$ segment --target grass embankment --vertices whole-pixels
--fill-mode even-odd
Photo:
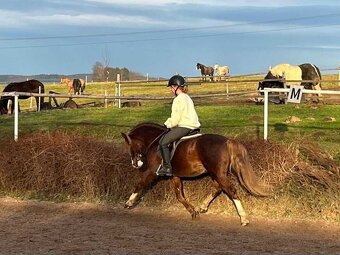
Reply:
[[[123,202],[127,199],[138,179],[138,174],[131,169],[129,157],[123,146],[120,132],[127,132],[136,124],[143,121],[163,122],[170,114],[170,100],[157,102],[151,101],[138,108],[90,108],[44,111],[37,113],[21,113],[19,119],[19,142],[13,142],[13,116],[0,116],[0,187],[2,194],[33,198],[65,200],[110,201],[114,203]],[[208,105],[201,100],[197,107],[203,133],[216,133],[239,139],[247,146],[255,170],[265,181],[275,185],[275,196],[267,198],[254,198],[238,188],[245,203],[245,207],[251,215],[277,217],[293,217],[325,219],[339,222],[339,173],[340,151],[340,109],[338,105],[321,105],[315,108],[307,105],[269,105],[269,142],[262,141],[263,133],[263,106],[249,105]],[[176,200],[169,182],[161,181],[147,193],[141,205],[181,206]],[[198,181],[185,181],[185,190],[188,200],[198,205],[210,190],[210,180],[206,178]],[[213,211],[235,213],[234,208],[225,196],[220,196],[212,205]],[[149,95],[159,95],[169,93],[165,87],[157,86],[155,90],[145,90],[145,87],[139,88],[140,94],[149,91]],[[96,94],[102,89],[93,84],[88,86],[87,91]],[[294,123],[285,123],[289,116],[297,116],[302,121]],[[203,87],[192,87],[193,94],[203,94]],[[217,85],[222,93],[225,85],[207,84],[207,91],[211,91],[212,86]],[[124,89],[126,94],[133,94],[134,88],[133,87]],[[61,85],[51,85],[51,90],[55,90]],[[329,117],[335,118],[336,122],[329,122]]]
[[[27,198],[46,199],[57,201],[72,201],[76,200],[117,203],[123,203],[127,200],[139,178],[139,173],[131,168],[129,155],[122,144],[110,141],[57,131],[56,132],[31,135],[26,135],[20,138],[20,142],[9,141],[5,146],[0,147],[0,188],[3,194]],[[251,196],[238,186],[235,177],[233,181],[236,185],[245,207],[250,215],[274,218],[294,218],[321,219],[339,222],[339,166],[314,144],[301,144],[295,143],[287,146],[261,140],[248,140],[243,142],[246,146],[251,157],[251,162],[257,175],[262,177],[263,182],[269,183],[275,187],[273,196],[265,198],[258,198]],[[153,188],[146,193],[143,201],[139,206],[181,207],[180,203],[176,201],[175,195],[169,181],[159,181]],[[187,197],[190,202],[198,206],[211,191],[212,187],[210,178],[206,177],[198,180],[184,181],[185,191]],[[236,214],[235,210],[226,196],[222,195],[213,202],[211,208],[213,212]]]

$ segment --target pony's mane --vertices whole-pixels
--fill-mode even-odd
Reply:
[[[134,131],[138,130],[141,127],[150,127],[155,128],[162,129],[162,125],[158,124],[159,123],[147,122],[144,122],[140,123],[133,128],[129,133],[131,134],[135,132]]]

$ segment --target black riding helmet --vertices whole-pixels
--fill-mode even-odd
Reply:
[[[169,87],[173,85],[176,86],[182,87],[186,86],[186,84],[185,80],[182,76],[178,75],[175,75],[173,76],[169,79],[167,87]]]

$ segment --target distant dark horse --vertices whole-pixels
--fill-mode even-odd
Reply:
[[[213,67],[202,65],[204,64],[197,63],[196,68],[198,71],[200,68],[201,72],[201,73],[203,80],[206,80],[206,77],[207,75],[210,76],[210,80],[213,81],[214,69]]]
[[[175,189],[177,198],[185,207],[194,219],[201,212],[206,212],[211,202],[223,191],[233,202],[240,217],[241,225],[245,227],[249,222],[235,188],[229,176],[232,171],[237,177],[240,183],[253,195],[264,196],[268,195],[266,187],[260,183],[251,166],[246,148],[240,143],[235,140],[214,134],[203,134],[203,135],[181,142],[178,146],[172,159],[173,175],[171,181]],[[125,203],[125,207],[132,208],[136,203],[143,193],[158,177],[155,173],[157,168],[162,161],[157,151],[157,146],[160,138],[167,128],[154,123],[141,123],[135,127],[128,133],[121,133],[129,148],[133,167],[142,169],[142,175],[139,182],[136,186],[128,201]],[[206,198],[199,211],[184,198],[183,188],[181,178],[197,177],[205,173],[209,174],[212,179],[214,188],[210,196]]]
[[[82,79],[70,79],[66,77],[62,77],[60,81],[61,84],[65,84],[67,85],[69,94],[73,93],[74,94],[82,94],[82,93],[85,89],[85,85],[86,85],[84,80]]]
[[[39,93],[39,86],[41,89],[40,93],[44,93],[44,86],[40,81],[36,80],[27,80],[29,81],[19,82],[14,82],[9,84],[4,88],[3,92],[24,92],[35,93]],[[2,96],[0,99],[0,113],[3,114],[7,114],[8,112],[8,107],[7,109],[8,101],[11,100],[12,101],[11,108],[11,113],[13,113],[14,109],[14,97],[10,96]],[[39,105],[39,97],[35,97],[36,101],[37,109],[38,111]],[[30,97],[31,96],[20,96],[17,98],[22,99],[26,99]],[[42,96],[40,100],[40,105],[43,105],[44,99]],[[19,110],[20,112],[20,107]]]
[[[74,94],[78,95],[76,94],[82,94],[85,88],[85,85],[83,86],[81,79],[73,79],[72,88],[73,86]]]

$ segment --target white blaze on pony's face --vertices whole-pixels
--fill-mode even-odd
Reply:
[[[135,144],[131,143],[130,148],[130,153],[132,165],[133,167],[138,169],[142,167],[144,163],[143,161],[144,157],[142,153],[142,150],[139,144]]]
[[[141,145],[135,142],[132,142],[131,138],[130,138],[129,134],[121,133],[122,136],[125,140],[128,146],[130,153],[131,163],[134,168],[141,168],[143,165],[143,158]]]
[[[143,165],[143,159],[142,161],[143,155],[139,153],[136,153],[132,152],[131,155],[131,163],[133,167],[138,169],[142,167]]]

